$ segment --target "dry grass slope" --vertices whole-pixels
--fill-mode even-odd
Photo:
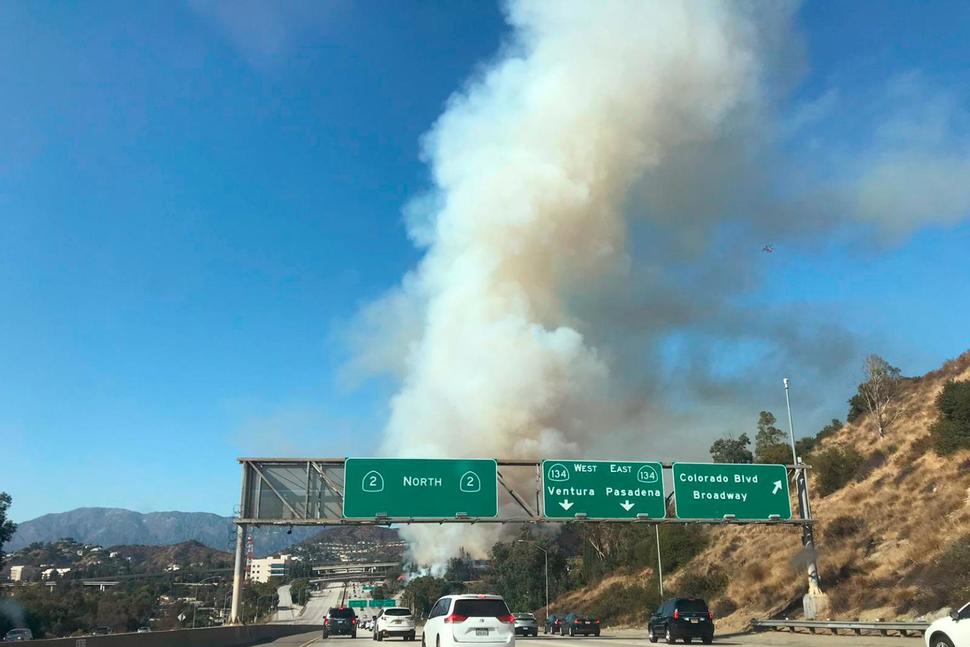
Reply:
[[[939,559],[954,542],[970,533],[970,450],[943,458],[934,453],[928,428],[937,417],[935,399],[947,380],[970,380],[970,352],[936,370],[907,384],[900,404],[902,412],[884,438],[879,438],[874,425],[864,417],[821,442],[820,449],[836,446],[855,448],[866,460],[854,482],[825,497],[813,496],[813,512],[817,520],[818,561],[824,589],[830,596],[832,618],[913,618],[958,602],[946,599],[942,581],[947,570]],[[719,567],[731,576],[723,595],[711,601],[714,608],[723,610],[718,623],[719,631],[743,629],[753,618],[800,614],[806,579],[798,529],[791,528],[724,527],[715,529],[709,546],[667,582],[676,591],[678,577]],[[611,585],[649,585],[656,581],[648,571],[637,575],[612,577],[592,588],[574,592],[556,603],[553,608],[589,607]]]

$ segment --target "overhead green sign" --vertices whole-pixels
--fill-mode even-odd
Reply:
[[[542,465],[543,513],[546,518],[568,518],[615,519],[643,518],[660,519],[665,517],[665,505],[662,464],[658,462],[638,462],[571,460],[543,460]]]
[[[366,608],[368,605],[368,601],[363,599],[350,599],[347,606],[361,608]]]
[[[372,585],[365,585],[362,587],[363,591],[368,592],[372,591],[374,588],[374,586]]]
[[[791,508],[786,466],[782,465],[740,464],[673,463],[673,478],[677,517],[683,519],[722,519],[726,516],[742,520],[791,519]]]
[[[369,600],[368,602],[370,607],[396,607],[396,602],[392,599],[377,599],[375,600]]]
[[[385,458],[367,459],[347,458],[345,462],[343,516],[347,518],[418,518],[497,517],[497,465],[494,459],[407,459]]]

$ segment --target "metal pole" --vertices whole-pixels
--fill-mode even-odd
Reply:
[[[798,459],[796,451],[796,446],[793,427],[793,421],[789,393],[789,389],[790,385],[789,380],[786,376],[783,381],[785,391],[786,403],[790,432],[790,440],[792,452],[793,465],[798,465]]]
[[[242,624],[241,611],[242,593],[245,571],[245,559],[244,555],[247,535],[247,526],[243,524],[238,524],[236,530],[236,539],[231,611],[230,618],[230,624]],[[246,505],[246,496],[248,488],[248,464],[244,462],[242,466],[242,480],[240,498],[240,514],[243,518],[247,518],[249,512]]]
[[[548,569],[548,554],[547,550],[543,549],[545,560],[545,610],[546,616],[548,616],[549,598],[549,592]]]
[[[804,524],[803,529],[803,545],[806,552],[809,595],[820,595],[822,592],[820,587],[815,549],[814,537],[811,524]],[[804,468],[796,468],[795,472],[799,509],[799,514],[804,521],[811,521],[811,514],[808,496],[807,480]],[[783,379],[789,423],[793,460],[794,465],[800,465],[800,461],[795,448],[794,432],[789,391],[791,385],[787,377]]]
[[[659,533],[659,524],[655,524],[656,539],[658,563],[658,570],[659,588],[660,596],[662,599],[664,594],[663,587],[663,578],[661,557],[661,553]]]

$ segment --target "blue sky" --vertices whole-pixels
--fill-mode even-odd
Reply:
[[[393,384],[379,380],[352,387],[341,377],[349,352],[343,340],[358,308],[396,284],[420,256],[406,236],[401,207],[427,187],[428,173],[420,158],[420,139],[466,76],[495,54],[506,30],[499,7],[486,2],[243,3],[198,2],[2,3],[0,15],[0,430],[3,459],[0,488],[13,495],[15,521],[85,505],[231,512],[238,490],[237,455],[367,455],[380,434]],[[848,236],[788,247],[780,240],[750,303],[797,313],[831,313],[869,349],[887,356],[911,375],[926,371],[967,349],[966,323],[970,310],[970,224],[957,216],[870,243]],[[970,45],[961,41],[970,10],[965,3],[809,3],[799,11],[797,25],[804,42],[804,69],[786,100],[794,119],[813,105],[825,116],[789,143],[822,159],[838,159],[845,150],[878,149],[880,139],[864,126],[900,85],[929,97],[906,123],[936,123],[934,105],[946,111],[943,139],[965,134]],[[822,418],[844,415],[844,398],[833,400]],[[832,164],[834,180],[852,169]]]

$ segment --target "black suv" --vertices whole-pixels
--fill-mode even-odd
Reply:
[[[700,599],[678,598],[665,601],[652,615],[648,622],[648,637],[651,642],[657,642],[658,638],[663,636],[668,644],[682,638],[685,643],[689,643],[695,638],[700,638],[704,644],[712,644],[714,632],[713,616],[704,600]]]
[[[322,638],[327,638],[331,635],[348,635],[352,638],[356,638],[358,620],[353,609],[348,607],[341,607],[339,608],[330,608],[324,618],[323,623]]]

